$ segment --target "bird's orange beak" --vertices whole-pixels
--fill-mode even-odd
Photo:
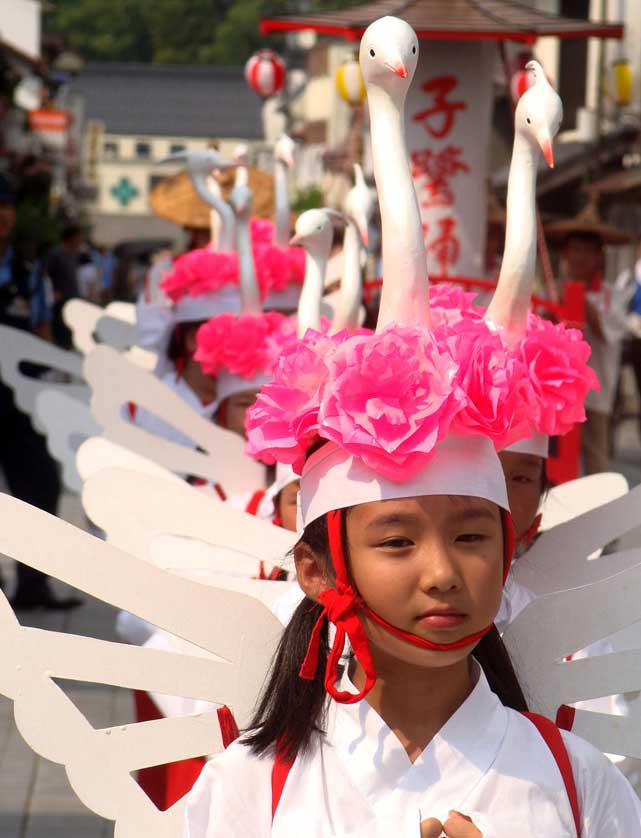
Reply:
[[[539,139],[539,144],[543,155],[549,167],[553,169],[554,167],[554,160],[552,143],[549,138]]]
[[[292,247],[296,246],[300,246],[303,238],[300,234],[296,234],[290,238],[289,242],[289,246]]]
[[[386,66],[393,72],[398,76],[404,79],[408,78],[408,73],[403,61],[399,59],[393,62],[386,62]]]
[[[369,243],[369,234],[367,225],[359,224],[359,231],[364,247],[367,248]]]

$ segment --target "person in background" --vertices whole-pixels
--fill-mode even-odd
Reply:
[[[62,317],[62,309],[67,300],[81,296],[78,281],[78,251],[83,241],[83,232],[79,225],[71,223],[62,230],[61,243],[49,252],[46,262],[46,272],[52,282],[54,299],[52,323],[52,330],[54,342],[63,348],[72,349],[72,334],[65,324]]]
[[[584,335],[591,348],[590,364],[598,376],[601,390],[589,392],[585,403],[587,420],[582,429],[582,448],[584,472],[590,474],[607,471],[609,466],[611,439],[611,422],[618,381],[623,337],[626,325],[627,296],[621,293],[614,284],[606,282],[604,275],[605,245],[623,245],[629,242],[630,236],[600,219],[595,202],[591,200],[575,218],[548,224],[545,229],[546,235],[561,244],[561,277],[565,280],[581,282],[585,287],[585,322]]]
[[[47,452],[45,439],[34,430],[28,417],[17,408],[10,388],[0,381],[0,466],[10,492],[19,499],[55,515],[61,488],[56,464]],[[50,341],[50,309],[47,299],[45,280],[40,262],[26,260],[11,238],[15,222],[15,193],[11,182],[0,174],[0,324],[28,331]],[[17,587],[11,603],[15,609],[31,610],[41,608],[52,610],[65,610],[81,604],[78,598],[57,599],[51,588],[48,577],[34,569],[19,563],[17,567]]]

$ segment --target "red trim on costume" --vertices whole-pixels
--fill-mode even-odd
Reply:
[[[252,495],[246,506],[245,512],[254,516],[257,514],[260,503],[266,493],[266,489],[257,489]]]
[[[272,788],[272,823],[279,804],[286,781],[296,758],[286,758],[279,743],[276,750],[276,755],[272,772],[271,782]]]
[[[239,737],[239,730],[231,710],[226,704],[217,710],[218,721],[220,726],[223,746],[225,749]]]
[[[132,422],[135,420],[137,413],[138,406],[134,403],[130,401],[131,402],[127,402],[127,412],[129,417]]]
[[[570,732],[572,731],[576,713],[575,708],[567,705],[561,705],[558,710],[556,716],[556,725],[561,729]]]
[[[576,786],[571,764],[566,747],[559,729],[554,723],[547,718],[538,714],[526,712],[522,714],[531,721],[544,739],[556,762],[562,777],[566,790],[572,811],[577,837],[580,838],[581,832],[581,821]]]
[[[321,629],[325,620],[335,624],[336,636],[328,657],[324,680],[326,690],[337,702],[351,704],[362,700],[374,686],[376,679],[376,672],[365,632],[358,612],[361,611],[395,636],[420,648],[435,651],[448,651],[467,647],[476,643],[491,630],[492,625],[452,643],[434,643],[390,624],[370,609],[354,590],[349,580],[345,559],[342,534],[342,510],[332,510],[327,515],[329,547],[336,574],[336,587],[322,592],[319,596],[323,609],[312,631],[306,655],[298,675],[305,680],[314,680],[317,671]],[[357,693],[337,690],[338,665],[348,637],[354,654],[365,674],[365,686]],[[508,576],[514,548],[514,532],[510,515],[502,511],[504,538],[503,584]]]
[[[525,547],[528,548],[531,546],[539,531],[542,519],[542,514],[539,513],[535,518],[532,524],[529,529],[525,532],[521,539]]]

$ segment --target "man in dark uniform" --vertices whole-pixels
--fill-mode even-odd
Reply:
[[[11,493],[16,497],[50,513],[55,515],[61,487],[57,467],[47,451],[44,438],[34,430],[28,417],[16,407],[11,389],[0,381],[0,466]],[[24,259],[10,239],[15,222],[15,195],[10,181],[0,174],[0,323],[16,328],[28,330],[49,339],[49,306],[47,302],[44,277],[39,263]],[[78,598],[59,599],[53,594],[48,577],[33,569],[17,563],[17,587],[12,603],[15,608],[28,609],[39,608],[65,610],[81,604]]]

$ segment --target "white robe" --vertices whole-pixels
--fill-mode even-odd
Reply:
[[[412,765],[400,741],[365,700],[353,705],[330,703],[325,736],[318,740],[307,755],[297,759],[287,780],[272,827],[271,818],[271,778],[273,757],[255,758],[247,747],[237,742],[207,764],[189,796],[183,838],[295,838],[420,838],[420,821],[432,816],[445,821],[451,808],[469,815],[485,838],[563,838],[576,835],[565,787],[553,756],[536,728],[523,715],[503,707],[480,672],[473,691]],[[623,775],[594,748],[571,734],[563,734],[575,777],[582,820],[582,838],[639,838],[641,834],[641,805]]]

